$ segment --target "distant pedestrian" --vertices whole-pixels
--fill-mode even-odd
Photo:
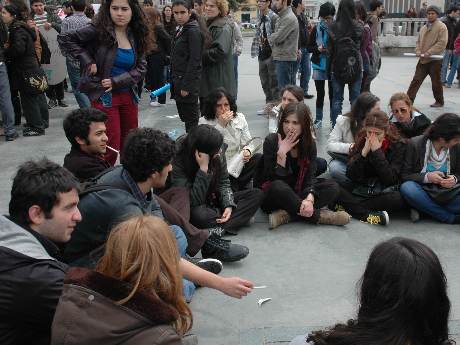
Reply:
[[[448,84],[447,81],[447,72],[450,66],[452,70],[457,70],[458,60],[458,56],[454,52],[454,43],[458,34],[458,20],[460,13],[460,8],[456,6],[451,6],[446,13],[446,15],[442,21],[446,26],[448,30],[448,41],[446,49],[444,54],[444,58],[442,63],[441,74],[441,80],[444,85]],[[449,83],[452,84],[452,81]]]
[[[420,9],[418,17],[421,18],[426,18],[427,14],[427,3],[425,2],[423,2],[422,5],[421,9]]]

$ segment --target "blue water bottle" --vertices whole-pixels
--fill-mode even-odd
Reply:
[[[170,88],[171,86],[169,82],[162,87],[158,89],[151,92],[151,96],[157,97],[162,94],[166,92],[171,89]]]

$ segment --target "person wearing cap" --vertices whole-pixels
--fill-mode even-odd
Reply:
[[[418,62],[414,76],[407,93],[413,103],[420,87],[427,75],[431,78],[433,94],[436,102],[430,107],[438,108],[444,106],[444,101],[442,84],[441,79],[441,72],[442,60],[430,58],[434,55],[442,55],[448,43],[448,31],[446,26],[442,21],[438,20],[441,10],[436,6],[431,5],[427,9],[427,23],[421,28],[416,45],[416,55],[420,58]]]

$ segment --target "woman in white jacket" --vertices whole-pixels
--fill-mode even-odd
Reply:
[[[243,169],[237,178],[230,175],[230,180],[233,192],[245,189],[247,189],[261,158],[261,154],[255,152],[261,141],[257,139],[253,140],[244,114],[238,113],[236,104],[228,92],[223,88],[217,88],[208,95],[202,113],[203,117],[200,118],[199,124],[208,124],[216,128],[223,136],[227,149],[225,154],[228,165],[236,155],[243,151],[243,157],[244,165]]]
[[[368,92],[363,92],[356,100],[353,104],[350,112],[344,115],[338,115],[336,123],[329,137],[326,148],[328,153],[332,158],[329,164],[329,170],[330,176],[344,188],[351,188],[352,183],[346,176],[347,163],[349,153],[355,141],[355,135],[361,130],[363,121],[367,114],[375,110],[380,110],[380,99],[376,96]]]

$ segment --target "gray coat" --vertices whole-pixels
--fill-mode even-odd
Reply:
[[[268,39],[272,49],[272,56],[275,61],[297,61],[297,55],[299,35],[299,26],[297,18],[293,12],[291,7],[287,7],[278,13],[279,18],[276,22],[275,28],[275,32],[270,35]]]

